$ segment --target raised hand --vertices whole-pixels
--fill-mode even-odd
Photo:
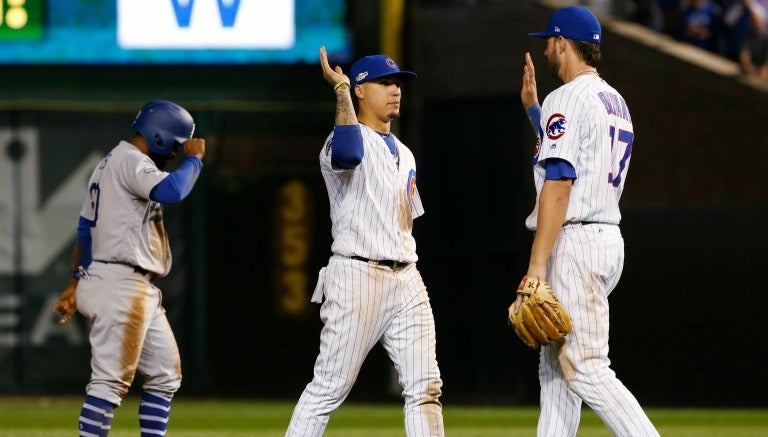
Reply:
[[[535,69],[529,52],[526,52],[525,57],[525,64],[522,78],[521,97],[522,102],[525,108],[528,109],[538,103],[537,89],[535,75]]]
[[[344,74],[340,66],[336,66],[335,69],[332,69],[328,61],[327,51],[324,46],[321,46],[319,50],[320,58],[320,62],[323,73],[325,80],[330,84],[335,86],[337,84],[341,82],[345,82],[350,83],[349,77]]]

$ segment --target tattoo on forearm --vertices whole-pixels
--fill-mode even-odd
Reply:
[[[335,119],[337,125],[348,124],[356,124],[357,120],[353,105],[350,96],[346,93],[337,93],[336,115]]]

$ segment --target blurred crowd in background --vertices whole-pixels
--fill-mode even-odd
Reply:
[[[584,0],[577,2],[601,12],[609,14],[645,25],[656,31],[725,57],[739,63],[742,74],[768,81],[768,0]]]

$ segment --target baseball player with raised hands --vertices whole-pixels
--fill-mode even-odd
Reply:
[[[555,11],[550,18],[546,30],[529,35],[546,39],[545,55],[554,76],[564,83],[545,98],[542,107],[538,105],[534,66],[530,56],[526,53],[521,92],[521,98],[538,138],[533,164],[534,181],[537,193],[535,208],[526,221],[527,228],[535,232],[526,278],[536,278],[540,282],[548,282],[570,318],[571,331],[559,340],[541,344],[539,373],[541,410],[537,434],[541,436],[576,436],[583,400],[616,436],[658,436],[656,430],[633,395],[615,376],[608,357],[609,319],[608,297],[620,279],[624,260],[624,242],[618,225],[621,218],[619,202],[626,180],[633,146],[634,130],[629,110],[621,94],[600,77],[597,69],[600,59],[601,27],[597,18],[585,7],[570,6]],[[526,294],[522,285],[509,313],[518,311]]]
[[[405,428],[407,436],[444,436],[442,409],[440,401],[442,383],[436,359],[436,345],[434,321],[427,291],[416,265],[416,246],[412,233],[413,219],[424,213],[416,186],[416,166],[413,154],[390,130],[391,121],[400,117],[401,84],[416,77],[414,73],[400,70],[394,60],[385,55],[365,56],[351,66],[351,81],[339,67],[330,68],[325,48],[320,47],[320,62],[325,80],[332,86],[336,96],[335,127],[320,152],[320,166],[329,196],[333,240],[329,262],[321,271],[312,301],[321,304],[320,316],[324,324],[320,337],[320,350],[314,368],[314,376],[303,392],[294,410],[285,436],[321,436],[328,424],[330,413],[340,406],[351,390],[366,356],[376,343],[381,342],[398,372],[404,400]],[[351,95],[357,99],[359,109],[356,114]]]
[[[164,227],[162,205],[178,203],[190,193],[200,173],[205,152],[205,140],[192,137],[195,125],[192,116],[181,106],[165,100],[153,100],[143,106],[132,124],[136,132],[130,141],[120,141],[93,171],[80,215],[69,286],[64,290],[53,310],[61,315],[60,323],[66,323],[78,310],[90,323],[89,339],[92,354],[90,381],[86,388],[87,395],[79,417],[79,435],[83,437],[108,436],[114,412],[130,388],[137,370],[144,376],[139,415],[142,436],[165,436],[173,396],[181,384],[181,362],[177,344],[161,303],[162,294],[152,281],[169,273],[172,261],[168,237]],[[186,157],[175,171],[168,173],[162,170],[176,154],[181,147]]]

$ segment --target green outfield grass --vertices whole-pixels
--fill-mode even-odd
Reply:
[[[293,408],[293,403],[260,401],[189,399],[179,398],[174,401],[168,435],[172,437],[237,436],[270,437],[283,436]],[[768,409],[647,409],[648,414],[664,437],[755,437],[768,435]],[[0,437],[69,437],[76,435],[77,419],[83,399],[71,397],[0,397]],[[448,405],[443,409],[447,435],[458,437],[497,437],[535,436],[538,409],[525,407],[475,406]],[[347,403],[333,414],[325,435],[331,437],[385,437],[404,436],[402,410],[398,405],[379,405]],[[110,437],[135,437],[139,435],[137,420],[138,399],[128,398],[116,413]],[[600,420],[590,411],[585,408],[578,436],[583,437],[610,437],[609,433]]]

